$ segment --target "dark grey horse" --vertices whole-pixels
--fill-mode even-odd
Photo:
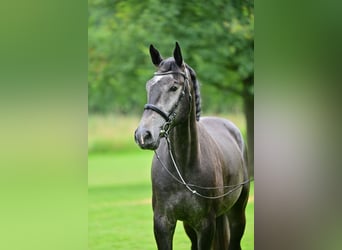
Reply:
[[[152,165],[152,176],[154,223],[154,233],[158,249],[172,249],[173,234],[178,220],[183,221],[185,230],[192,243],[191,249],[207,250],[214,249],[225,249],[236,250],[241,249],[240,243],[245,227],[245,208],[247,203],[249,191],[249,179],[247,169],[246,149],[239,129],[230,121],[214,117],[204,117],[200,119],[200,98],[198,82],[194,70],[183,61],[179,45],[177,43],[172,57],[164,60],[156,49],[151,44],[150,51],[153,64],[157,67],[157,71],[146,85],[148,100],[139,126],[135,132],[135,140],[142,149],[156,150]]]

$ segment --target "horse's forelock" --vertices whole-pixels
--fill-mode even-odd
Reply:
[[[168,58],[162,61],[159,66],[159,71],[163,72],[172,71],[177,71],[178,68],[179,70],[179,68],[176,63],[174,59],[175,58],[169,57],[171,58]]]

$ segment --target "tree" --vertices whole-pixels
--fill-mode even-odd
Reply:
[[[237,109],[243,104],[247,125],[247,140],[249,148],[251,167],[254,163],[254,66],[253,62],[254,40],[254,5],[252,1],[224,0],[204,1],[206,0],[189,1],[177,0],[173,1],[151,0],[144,1],[136,0],[89,0],[89,54],[89,111],[114,112],[126,113],[131,112],[141,113],[146,96],[141,94],[145,87],[144,83],[152,76],[153,66],[150,61],[148,47],[152,42],[165,56],[169,56],[176,40],[180,43],[185,61],[196,70],[202,89],[203,111],[226,112],[233,109]],[[253,166],[250,171],[253,175]]]

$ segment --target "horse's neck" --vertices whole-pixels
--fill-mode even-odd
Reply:
[[[170,138],[172,147],[172,151],[176,158],[176,162],[180,165],[179,167],[184,170],[190,166],[193,166],[195,162],[198,158],[198,143],[197,124],[195,116],[189,119],[184,123],[180,124],[174,128],[174,130]]]

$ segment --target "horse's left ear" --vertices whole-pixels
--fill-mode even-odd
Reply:
[[[183,60],[180,47],[177,41],[176,43],[173,55],[177,65],[180,67],[182,67],[183,63]]]
[[[151,44],[149,50],[150,48],[150,53],[153,64],[154,64],[157,68],[162,60],[163,60],[158,50]]]

